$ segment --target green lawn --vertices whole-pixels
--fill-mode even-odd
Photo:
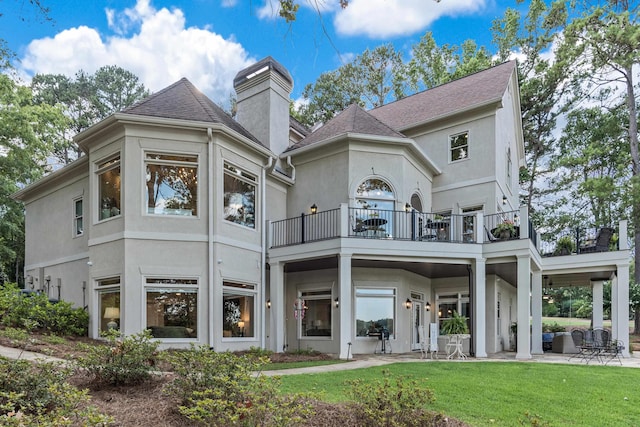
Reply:
[[[533,425],[527,418],[526,413],[533,414],[542,425],[557,426],[640,426],[640,369],[592,365],[570,365],[523,362],[486,362],[468,363],[446,362],[414,362],[393,364],[382,367],[304,375],[286,375],[282,377],[282,392],[319,392],[323,400],[334,402],[346,400],[344,380],[357,379],[374,382],[380,380],[382,369],[388,369],[393,377],[400,376],[418,379],[421,383],[433,390],[436,400],[431,409],[465,421],[473,426],[496,426]]]

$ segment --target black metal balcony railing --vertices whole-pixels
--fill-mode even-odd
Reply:
[[[541,234],[540,253],[544,256],[557,256],[601,252],[615,251],[619,250],[619,231],[618,227],[607,226],[603,227],[579,227],[563,229],[557,232],[546,232]]]
[[[272,239],[271,246],[276,247],[287,246],[316,241],[331,239],[340,237],[340,209],[328,210],[308,215],[303,213],[301,216],[273,222],[272,225]]]

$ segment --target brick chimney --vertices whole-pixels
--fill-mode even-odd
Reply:
[[[293,80],[286,68],[269,56],[239,72],[234,79],[234,86],[237,96],[237,105],[236,120],[273,152],[278,155],[288,148],[289,142],[289,108],[290,96],[293,86]]]

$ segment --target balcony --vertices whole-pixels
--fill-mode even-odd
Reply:
[[[283,247],[340,238],[377,239],[424,242],[466,243],[467,244],[490,243],[527,238],[537,241],[537,235],[530,224],[523,230],[520,225],[521,219],[527,212],[513,211],[490,215],[479,213],[457,214],[442,214],[422,212],[411,209],[399,211],[348,207],[345,203],[339,208],[272,222],[270,226],[270,248]]]
[[[567,228],[557,232],[549,232],[541,234],[540,253],[546,257],[581,254],[614,251],[620,250],[621,232],[621,227],[617,226],[606,226],[602,227],[583,227]],[[624,238],[626,241],[626,228],[624,231]]]

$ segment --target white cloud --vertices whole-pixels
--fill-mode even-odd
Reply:
[[[37,39],[31,42],[22,61],[22,72],[31,75],[37,73],[54,73],[72,76],[80,69],[92,73],[103,65],[117,65],[136,74],[150,91],[158,91],[185,76],[215,102],[224,102],[232,90],[232,80],[237,72],[255,61],[240,44],[231,39],[227,39],[206,29],[185,26],[185,18],[181,10],[154,9],[147,0],[138,0],[135,7],[120,12],[112,10],[105,11],[109,27],[116,35],[103,36],[95,29],[82,26],[61,31],[52,38]]]
[[[487,0],[445,0],[438,2],[431,0],[350,0],[348,7],[336,13],[334,23],[337,32],[342,35],[351,36],[363,35],[375,39],[381,39],[396,36],[408,35],[423,31],[433,22],[439,18],[445,16],[469,15],[478,12],[485,7]]]
[[[237,5],[238,1],[239,0],[222,0],[221,4],[223,8],[224,7],[234,7]]]

